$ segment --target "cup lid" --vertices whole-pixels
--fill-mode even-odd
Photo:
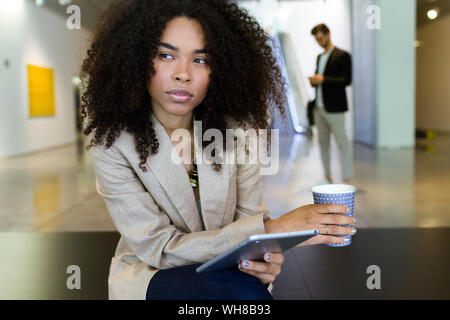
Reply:
[[[314,186],[311,188],[311,192],[316,193],[335,194],[348,193],[352,193],[356,191],[356,189],[354,186],[345,184],[323,184],[325,185],[320,185]]]

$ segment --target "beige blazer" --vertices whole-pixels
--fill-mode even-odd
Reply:
[[[124,131],[109,149],[100,146],[90,149],[96,176],[97,190],[104,200],[108,210],[121,236],[111,263],[108,281],[109,291],[109,299],[145,299],[149,282],[158,270],[185,265],[205,262],[230,248],[251,235],[265,233],[264,222],[271,218],[262,196],[262,182],[259,159],[257,164],[222,164],[221,172],[215,172],[213,166],[204,163],[198,165],[201,210],[200,215],[188,175],[182,163],[176,164],[171,160],[171,152],[174,147],[167,133],[155,116],[151,115],[159,142],[158,153],[147,160],[148,170],[144,173],[139,167],[139,156],[135,149],[133,136]],[[195,146],[199,144],[196,133],[198,129],[194,126]]]

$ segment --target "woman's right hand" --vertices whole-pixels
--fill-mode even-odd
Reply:
[[[271,233],[290,232],[315,229],[319,230],[320,234],[300,244],[299,246],[304,246],[318,244],[341,244],[345,242],[343,235],[352,235],[357,231],[354,227],[354,218],[349,216],[341,215],[348,213],[346,205],[332,204],[312,204],[300,207],[293,210],[276,219],[265,222],[265,229],[266,233]],[[337,226],[339,225],[349,225],[353,227]]]

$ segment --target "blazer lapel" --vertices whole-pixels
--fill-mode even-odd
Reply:
[[[198,174],[199,178],[199,185],[201,208],[204,225],[206,230],[212,230],[221,228],[224,217],[224,213],[227,203],[229,179],[229,166],[222,160],[222,167],[219,172],[215,171],[213,165],[207,163],[207,157],[203,153],[201,146],[202,136],[202,127],[200,121],[198,126],[194,124],[194,134],[195,154],[198,160],[202,157],[201,163],[197,163]],[[222,155],[222,159],[225,159],[225,155]]]
[[[329,68],[332,63],[334,63],[334,55],[336,52],[337,47],[335,47],[332,52],[331,52],[327,62],[326,66],[324,70],[324,75],[328,75],[329,73]]]
[[[193,232],[202,231],[204,226],[207,231],[221,227],[223,215],[226,206],[228,186],[228,166],[223,164],[221,172],[215,172],[212,165],[206,164],[204,160],[202,164],[197,164],[199,182],[202,216],[198,211],[194,193],[191,185],[189,181],[189,177],[175,149],[167,133],[157,118],[151,113],[152,122],[158,139],[159,145],[158,153],[154,156],[150,156],[147,161],[149,167],[179,212],[189,229]],[[194,126],[194,146],[198,160],[200,156],[202,131],[201,126]],[[179,163],[177,164],[172,161],[171,155],[174,151],[174,156],[178,157]]]
[[[189,177],[180,159],[180,164],[174,163],[171,158],[172,150],[175,149],[167,133],[157,118],[151,113],[152,122],[159,142],[158,154],[148,157],[148,166],[158,180],[160,184],[171,200],[181,215],[189,229],[193,232],[202,230],[202,223],[198,211],[193,191],[189,181]],[[173,155],[178,156],[178,154],[175,150]]]

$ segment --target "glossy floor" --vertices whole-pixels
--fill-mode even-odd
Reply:
[[[115,228],[102,200],[95,191],[95,178],[89,156],[78,143],[51,150],[0,160],[0,231],[107,231]],[[395,150],[375,150],[359,144],[354,144],[354,166],[355,176],[353,183],[358,189],[355,206],[358,227],[450,227],[450,136],[441,134],[432,143],[418,142],[416,148]],[[323,179],[317,137],[310,139],[301,135],[280,137],[280,160],[277,175],[264,175],[264,197],[274,219],[295,208],[312,202],[312,196],[309,190],[311,186],[320,183]],[[332,144],[332,172],[336,183],[340,180],[337,147]]]

